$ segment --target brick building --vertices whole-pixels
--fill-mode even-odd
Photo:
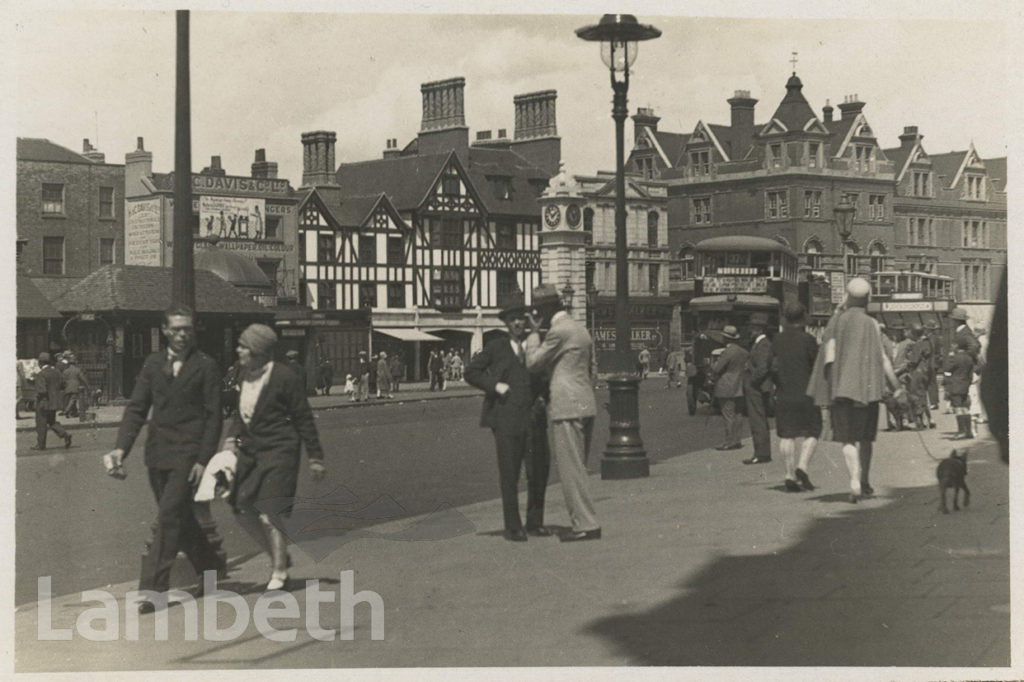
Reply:
[[[83,153],[78,153],[45,139],[18,137],[16,151],[17,162],[16,197],[16,252],[20,271],[33,278],[63,279],[84,277],[103,265],[123,263],[124,199],[124,166],[106,163],[103,154],[93,149],[88,139],[83,141]],[[48,291],[60,287],[61,282],[40,285]]]
[[[505,327],[496,316],[502,305],[519,290],[528,298],[541,279],[539,250],[540,212],[536,200],[558,169],[561,154],[555,114],[556,92],[546,91],[514,96],[515,130],[510,140],[504,130],[479,132],[471,145],[464,115],[464,78],[422,84],[422,127],[416,138],[404,146],[390,138],[380,159],[334,165],[335,134],[324,130],[303,135],[305,197],[300,207],[300,298],[326,320],[339,318],[335,325],[321,325],[321,349],[342,376],[354,366],[357,350],[385,350],[402,353],[410,378],[424,379],[429,349],[454,349],[467,357],[483,345],[487,332]],[[359,310],[366,315],[363,323],[351,316]]]
[[[632,171],[667,183],[670,244],[675,261],[669,287],[684,303],[692,294],[691,248],[702,239],[724,235],[751,235],[775,239],[791,247],[818,278],[840,289],[848,277],[884,270],[922,268],[957,278],[957,300],[974,306],[980,319],[991,303],[1005,257],[1005,159],[982,161],[974,151],[927,157],[914,128],[908,128],[898,149],[883,149],[864,111],[866,105],[854,94],[838,105],[839,118],[828,101],[817,116],[802,93],[802,83],[795,73],[786,82],[786,94],[768,117],[756,122],[756,100],[746,91],[738,91],[728,100],[731,122],[727,125],[698,121],[690,133],[678,134],[657,130],[658,119],[652,109],[640,109],[634,117],[634,148],[627,163]],[[834,209],[845,197],[856,207],[851,238],[844,244],[834,224]],[[932,220],[919,227],[919,218]]]

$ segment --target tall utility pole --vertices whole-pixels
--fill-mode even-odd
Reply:
[[[177,10],[176,14],[177,26],[175,123],[175,152],[174,211],[172,263],[172,305],[184,305],[195,310],[195,284],[193,263],[191,168],[190,84],[189,69],[189,10]]]

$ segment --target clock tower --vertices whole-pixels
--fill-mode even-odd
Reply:
[[[541,267],[541,280],[552,285],[563,295],[563,302],[571,289],[571,305],[567,307],[576,321],[586,325],[586,280],[585,271],[586,251],[585,234],[583,230],[583,210],[586,200],[581,195],[580,187],[561,163],[559,173],[549,181],[548,187],[538,199],[542,220],[542,229],[540,235]]]

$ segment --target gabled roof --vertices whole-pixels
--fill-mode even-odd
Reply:
[[[788,131],[803,131],[809,120],[818,118],[802,94],[802,82],[794,73],[786,83],[787,93],[771,118],[779,121]]]
[[[831,157],[839,156],[851,131],[855,118],[833,120],[832,122],[825,124],[831,134],[828,146],[828,152]]]
[[[932,168],[937,180],[939,176],[945,176],[946,180],[943,186],[947,188],[952,187],[958,171],[967,153],[966,151],[954,151],[943,154],[933,154],[929,156],[932,162]]]
[[[718,151],[720,156],[726,161],[731,160],[729,154],[720,141],[720,135],[728,133],[729,128],[725,126],[707,124],[700,119],[686,142],[688,146],[700,132],[702,130],[705,132],[708,139]]]
[[[363,197],[381,193],[385,193],[399,211],[408,211],[420,206],[445,166],[450,153],[402,156],[342,164],[338,168],[335,175],[344,197]]]
[[[33,283],[48,301],[53,302],[71,288],[80,282],[84,278],[80,277],[30,277]]]
[[[142,312],[161,312],[171,306],[172,268],[155,266],[119,265],[107,265],[93,272],[53,302],[55,308],[63,312],[97,311]],[[194,274],[196,313],[245,314],[270,314],[268,310],[213,273],[205,270],[196,270]]]
[[[344,201],[357,197],[375,196],[384,193],[398,211],[410,211],[422,205],[450,160],[461,168],[487,213],[524,215],[539,214],[533,182],[546,184],[550,177],[546,172],[511,150],[471,147],[468,151],[468,162],[463,163],[454,151],[437,154],[402,156],[343,164],[337,169],[336,176]],[[501,199],[493,192],[492,177],[508,178],[511,190],[510,199]]]
[[[58,319],[62,317],[34,283],[32,279],[26,275],[18,274],[16,280],[16,287],[17,317],[31,319]]]
[[[637,182],[635,177],[624,177],[626,198],[640,198],[644,199],[657,198],[662,197],[653,197],[646,187],[644,183]],[[614,196],[616,182],[613,176],[597,189],[591,192],[594,197],[610,196]],[[603,180],[606,178],[593,178],[596,180]],[[579,176],[587,180],[586,176]]]
[[[671,166],[677,165],[680,157],[689,139],[689,134],[673,133],[659,130],[653,133],[654,138],[668,160],[666,165]]]
[[[969,165],[976,161],[984,167],[985,163],[981,159],[974,147],[973,141],[965,153],[957,170],[956,175],[951,183],[951,186],[955,186],[958,182]]]
[[[95,162],[67,148],[43,138],[24,138],[18,137],[17,142],[16,154],[18,160],[40,161],[47,162],[85,164],[93,165]]]
[[[987,159],[985,161],[989,181],[994,189],[1005,193],[1007,185],[1007,157],[999,157],[1001,158]]]

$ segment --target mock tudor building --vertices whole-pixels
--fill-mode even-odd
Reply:
[[[321,351],[343,376],[355,366],[358,350],[399,352],[412,379],[426,378],[426,359],[431,349],[454,349],[467,357],[483,345],[487,333],[504,327],[496,315],[510,297],[522,292],[528,302],[533,288],[541,282],[539,236],[541,219],[537,198],[557,172],[561,154],[555,114],[556,91],[543,91],[514,97],[515,135],[509,140],[505,130],[479,132],[471,145],[464,115],[464,78],[425,83],[421,88],[423,103],[421,129],[416,138],[404,146],[389,138],[381,159],[334,165],[336,135],[326,130],[304,134],[303,200],[299,207],[300,261],[300,300],[333,325],[320,324]]]

